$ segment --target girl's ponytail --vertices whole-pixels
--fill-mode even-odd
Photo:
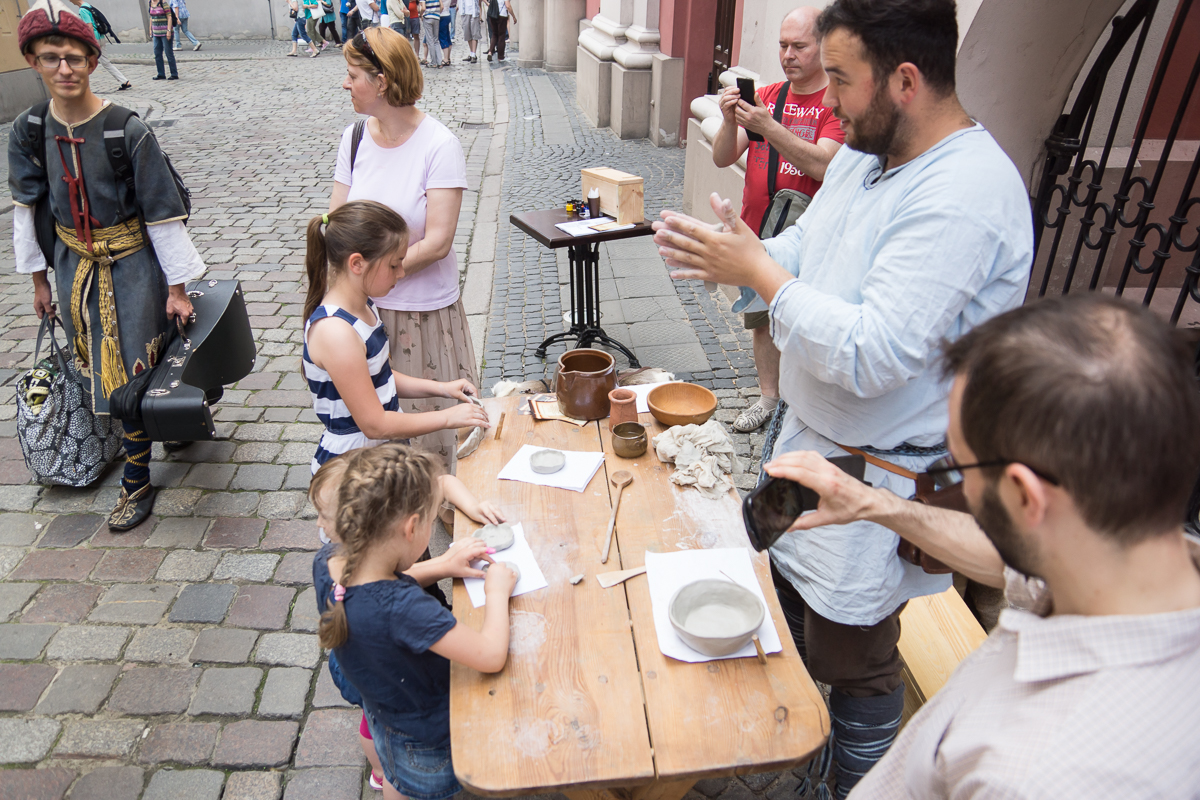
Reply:
[[[309,283],[304,307],[303,320],[305,324],[321,303],[328,289],[328,271],[325,238],[321,228],[324,221],[329,215],[312,217],[307,227],[306,271]]]

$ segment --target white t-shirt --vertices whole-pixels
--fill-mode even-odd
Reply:
[[[425,238],[427,189],[467,188],[465,160],[459,139],[443,124],[427,115],[407,141],[395,148],[383,148],[375,143],[368,127],[359,147],[352,177],[350,166],[350,152],[354,125],[346,128],[341,139],[334,176],[335,181],[350,186],[347,200],[373,200],[385,204],[402,216],[410,230],[409,247]],[[459,279],[456,253],[452,247],[447,256],[413,275],[402,278],[386,297],[371,298],[380,308],[409,311],[426,311],[442,309],[454,303],[459,297]]]
[[[370,9],[370,0],[356,0],[356,4],[359,10],[361,20],[369,20],[377,25],[381,19],[381,11]]]

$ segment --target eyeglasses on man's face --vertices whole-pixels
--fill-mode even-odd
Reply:
[[[1060,485],[1059,480],[1050,474],[1022,462],[1010,459],[997,459],[961,465],[957,463],[952,455],[948,455],[928,467],[925,472],[931,476],[944,475],[948,477],[957,477],[950,483],[956,483],[962,480],[961,472],[966,469],[1001,467],[1016,463],[1020,463],[1040,478],[1050,484],[1056,486]]]
[[[41,68],[48,71],[55,71],[60,68],[61,63],[65,61],[72,70],[79,70],[85,68],[88,63],[88,57],[83,55],[71,54],[62,56],[50,53],[44,53],[36,56],[36,61]]]

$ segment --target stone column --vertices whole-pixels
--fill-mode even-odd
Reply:
[[[577,60],[577,102],[591,123],[599,127],[608,127],[610,123],[613,52],[625,42],[625,31],[632,24],[634,0],[601,0],[600,12],[592,19],[592,26],[578,35]]]
[[[545,0],[519,0],[514,6],[520,32],[517,65],[522,68],[540,69],[544,66],[545,44],[545,35],[544,20]],[[556,0],[551,0],[550,4],[554,5]]]
[[[634,0],[631,23],[624,31],[625,41],[613,50],[610,125],[620,138],[625,139],[647,137],[650,131],[652,76],[653,56],[659,52],[659,0]]]
[[[586,15],[586,0],[551,0],[545,6],[545,61],[544,68],[548,71],[575,71],[577,64],[577,41],[579,33],[579,23]]]

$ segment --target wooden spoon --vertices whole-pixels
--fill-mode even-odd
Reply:
[[[614,473],[610,479],[611,483],[617,487],[617,495],[609,523],[601,563],[606,563],[608,559],[618,511],[624,487],[632,483],[633,477],[630,472],[622,470]]]

